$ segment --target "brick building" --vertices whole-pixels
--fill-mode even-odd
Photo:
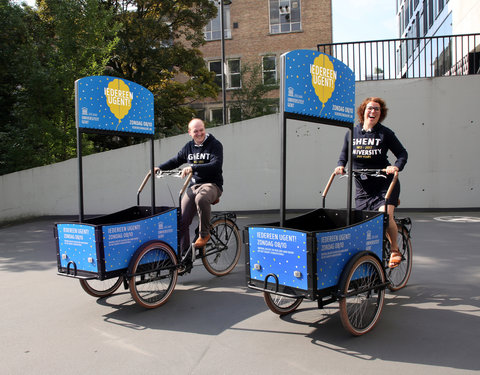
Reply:
[[[331,0],[233,0],[229,1],[224,0],[224,30],[227,122],[239,116],[233,116],[229,104],[231,97],[232,91],[242,86],[240,74],[243,63],[252,65],[261,64],[263,81],[267,83],[278,84],[279,74],[279,59],[281,54],[296,49],[309,49],[316,50],[317,43],[332,43],[332,13]],[[219,11],[217,17],[209,23],[205,29],[206,44],[201,48],[204,58],[209,69],[217,74],[217,82],[221,88],[221,24]],[[218,123],[222,122],[223,97],[221,92],[216,100],[211,99],[197,102],[192,105],[205,120]],[[269,93],[271,97],[278,97],[278,89]],[[220,10],[219,0],[215,1]]]

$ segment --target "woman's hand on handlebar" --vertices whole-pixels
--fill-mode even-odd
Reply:
[[[334,171],[335,175],[344,175],[345,173],[345,167],[341,166],[337,166]]]
[[[386,166],[385,172],[388,174],[394,174],[394,173],[399,171],[399,168],[395,166],[388,166],[387,168]]]

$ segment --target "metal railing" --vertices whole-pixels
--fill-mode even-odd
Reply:
[[[351,68],[355,73],[356,81],[379,80],[410,78],[422,78],[457,75],[480,74],[480,34],[463,34],[461,35],[437,36],[418,38],[409,38],[338,43],[317,45],[318,51],[333,56]]]

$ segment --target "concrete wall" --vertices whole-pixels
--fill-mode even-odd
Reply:
[[[446,5],[449,11],[452,11],[453,22],[452,23],[452,31],[454,35],[463,34],[468,34],[473,32],[477,32],[478,28],[478,21],[480,18],[480,0],[450,0]],[[473,49],[473,45],[469,47]]]
[[[431,209],[480,207],[480,173],[476,164],[480,154],[480,107],[478,103],[480,76],[364,82],[357,84],[356,100],[358,105],[366,96],[381,96],[387,101],[389,112],[384,124],[392,128],[409,152],[409,160],[401,178],[401,207]],[[273,210],[279,208],[280,180],[280,127],[278,114],[247,121],[209,129],[224,145],[224,165],[225,191],[217,210]],[[345,133],[345,129],[291,120],[288,124],[287,153],[287,208],[306,209],[321,207],[321,193],[336,163]],[[29,216],[48,215],[70,215],[78,213],[77,161],[73,159],[61,163],[0,176],[0,222]],[[136,204],[136,192],[149,167],[150,142],[100,154],[84,157],[84,181],[85,215],[114,212]],[[155,159],[157,163],[173,156],[188,139],[187,134],[155,141]],[[327,207],[346,207],[346,179],[336,179],[327,199]],[[173,205],[165,179],[156,180],[157,204]],[[175,203],[181,180],[170,178],[169,184]],[[150,204],[150,184],[141,195],[141,204]]]

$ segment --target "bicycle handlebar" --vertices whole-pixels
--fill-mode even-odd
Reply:
[[[352,170],[353,175],[367,175],[377,177],[382,177],[386,178],[386,169],[360,169],[356,170]]]
[[[162,178],[165,176],[169,176],[181,178],[182,170],[180,169],[174,169],[172,170],[163,171],[161,170],[157,170],[156,173],[155,172],[157,178]]]
[[[139,188],[138,187],[137,196],[137,203],[139,199],[139,196],[149,179],[151,175],[151,171],[150,170],[144,178]]]
[[[386,169],[360,169],[356,170],[352,170],[352,175],[367,175],[375,177],[380,177],[387,178]],[[394,171],[393,178],[385,196],[385,200],[387,201],[391,194],[396,183],[398,179],[398,171]],[[322,194],[323,201],[323,205],[325,208],[325,199],[328,192],[331,186],[336,175],[334,171],[330,177],[324,190]],[[348,176],[348,171],[345,171],[345,174],[342,176]]]
[[[165,176],[170,176],[178,178],[182,178],[182,169],[175,169],[171,170],[164,171],[160,170],[157,170],[156,175],[157,178],[162,178]],[[186,177],[186,179],[179,194],[180,198],[182,196],[189,184],[193,175],[193,172],[190,172]]]
[[[172,169],[174,170],[165,171],[161,171],[159,170],[155,172],[157,178],[163,178],[163,176],[169,176],[176,177],[180,178],[182,173],[182,169]],[[151,171],[149,171],[144,178],[137,192],[137,205],[139,205],[140,198],[140,194],[151,176]],[[179,197],[181,197],[190,183],[192,177],[192,173],[189,173],[186,177],[185,183],[184,183],[182,188],[179,194]]]

